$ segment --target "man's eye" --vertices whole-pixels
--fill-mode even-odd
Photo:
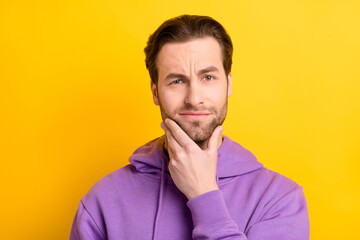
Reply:
[[[182,83],[182,80],[178,79],[179,80],[176,80],[170,83],[173,84],[178,84]]]
[[[213,80],[215,78],[213,76],[207,75],[209,76],[205,76],[204,79],[204,80],[209,81]]]

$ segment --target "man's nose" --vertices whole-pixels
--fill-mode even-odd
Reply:
[[[193,80],[195,81],[189,81],[189,83],[187,87],[187,92],[185,100],[185,103],[193,106],[197,106],[203,104],[204,102],[203,95],[202,91],[201,84],[198,80]]]

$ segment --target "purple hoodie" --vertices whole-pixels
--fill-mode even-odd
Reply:
[[[110,240],[131,239],[162,239],[167,240],[204,239],[295,240],[309,240],[309,223],[307,206],[302,187],[286,177],[265,168],[257,160],[252,153],[226,136],[218,152],[217,178],[219,190],[209,192],[188,201],[184,194],[178,190],[171,178],[167,167],[169,160],[168,155],[163,151],[164,136],[150,142],[136,150],[130,158],[131,164],[119,169],[103,178],[93,186],[89,192],[82,198],[72,226],[70,240],[95,240],[106,239]]]

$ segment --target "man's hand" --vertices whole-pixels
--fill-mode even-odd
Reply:
[[[166,119],[161,125],[166,134],[167,144],[167,149],[170,157],[169,168],[170,173],[175,184],[181,192],[183,192],[189,200],[207,192],[219,189],[216,182],[217,154],[217,150],[222,140],[222,136],[223,126],[218,126],[213,132],[209,140],[207,149],[203,150],[171,119]]]

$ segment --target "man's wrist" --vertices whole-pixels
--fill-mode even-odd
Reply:
[[[219,188],[216,184],[215,186],[210,187],[198,190],[198,191],[191,193],[185,196],[187,197],[189,201],[199,196],[212,191],[219,190]]]

